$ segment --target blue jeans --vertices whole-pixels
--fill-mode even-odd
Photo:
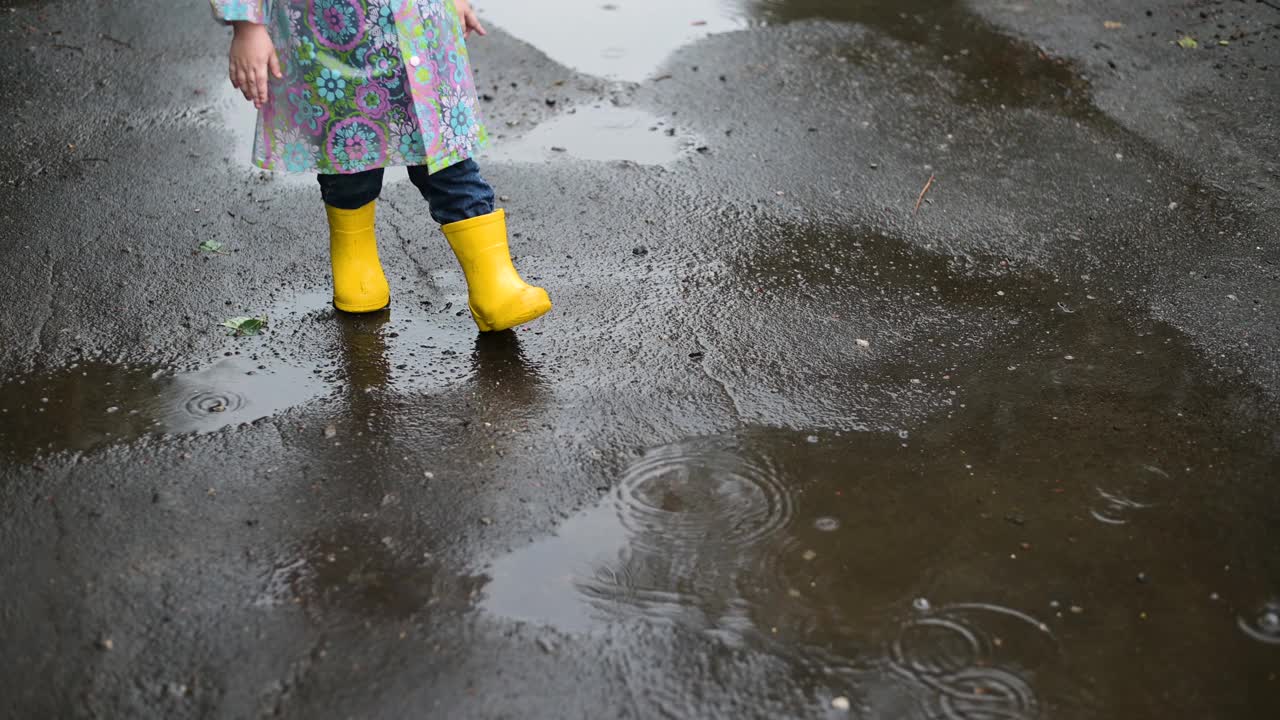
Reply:
[[[480,176],[478,163],[471,159],[467,159],[431,174],[425,166],[408,166],[409,178],[428,202],[431,216],[437,222],[443,225],[490,213],[494,211],[494,193],[490,185]],[[340,209],[353,210],[364,206],[378,197],[382,188],[384,169],[378,168],[354,174],[319,174],[318,179],[323,199],[326,204]]]

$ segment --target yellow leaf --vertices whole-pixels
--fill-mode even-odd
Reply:
[[[1110,30],[1119,29],[1124,27],[1123,23],[1115,21],[1104,21],[1104,27]]]

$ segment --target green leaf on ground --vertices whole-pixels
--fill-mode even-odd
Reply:
[[[204,241],[199,244],[198,249],[202,252],[224,254],[220,251],[224,246],[224,244],[218,241],[209,239]]]
[[[267,316],[255,317],[244,316],[231,318],[220,324],[224,327],[230,328],[235,336],[252,336],[257,334],[263,330],[267,324]]]
[[[1179,46],[1185,49],[1195,49],[1199,47],[1199,43],[1193,38],[1189,36],[1183,36],[1176,42]]]
[[[1218,40],[1218,45],[1222,46],[1226,46],[1230,45],[1230,42],[1226,40]]]

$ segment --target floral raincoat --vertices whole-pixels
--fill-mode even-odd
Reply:
[[[432,173],[468,158],[487,142],[487,132],[476,115],[476,94],[461,22],[453,0],[211,0],[215,17],[223,22],[246,21],[267,25],[279,57],[284,78],[270,81],[270,100],[258,114],[253,164],[269,170],[353,173],[386,166],[425,165]]]

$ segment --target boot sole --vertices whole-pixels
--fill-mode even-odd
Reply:
[[[331,303],[336,309],[345,313],[354,314],[362,314],[380,311],[389,307],[389,300],[381,305],[363,306],[345,306],[336,302]]]
[[[545,315],[553,308],[549,302],[545,307],[536,308],[515,317],[510,322],[492,325],[482,320],[473,307],[469,306],[474,322],[481,332],[501,332],[525,324]]]

